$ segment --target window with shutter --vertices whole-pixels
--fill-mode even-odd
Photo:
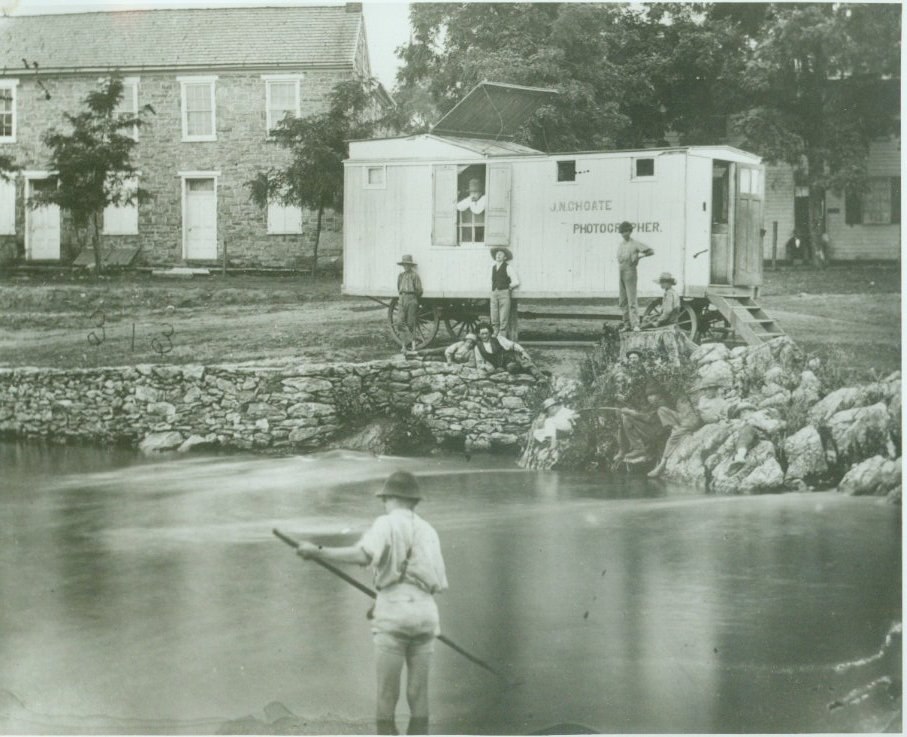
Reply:
[[[489,246],[510,246],[511,205],[511,164],[490,164],[489,169],[489,182],[487,222],[485,236],[485,244]]]
[[[458,178],[457,166],[453,164],[433,165],[432,202],[433,213],[432,224],[432,246],[458,246],[457,178]]]
[[[300,206],[288,205],[284,205],[277,203],[269,203],[267,215],[267,232],[270,234],[302,234],[302,212]]]

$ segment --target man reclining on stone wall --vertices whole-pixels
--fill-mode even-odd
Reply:
[[[539,381],[545,381],[545,375],[535,366],[527,352],[518,344],[501,335],[493,337],[491,326],[484,322],[478,329],[478,341],[475,348],[475,358],[477,370],[490,374],[505,370],[512,374],[526,373],[530,374]]]

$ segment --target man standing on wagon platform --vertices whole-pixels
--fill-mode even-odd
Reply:
[[[639,323],[637,293],[637,265],[640,258],[653,255],[655,251],[630,237],[634,226],[629,222],[624,220],[619,227],[619,231],[623,239],[617,249],[617,260],[619,268],[619,303],[622,313],[622,330],[632,329],[634,331],[639,331]]]

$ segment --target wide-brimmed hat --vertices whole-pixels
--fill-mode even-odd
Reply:
[[[390,475],[384,484],[383,488],[374,494],[378,497],[393,497],[420,500],[423,498],[417,481],[414,475],[405,471],[396,471]]]
[[[670,282],[673,284],[677,283],[675,279],[670,272],[662,272],[658,278],[654,281],[659,284],[666,281]]]
[[[618,232],[622,233],[625,232],[632,232],[634,228],[634,225],[628,221],[624,221],[619,224]]]
[[[505,260],[512,260],[513,256],[509,248],[503,247],[492,247],[490,250],[490,254],[493,259],[495,258],[498,251],[503,251],[505,256]]]
[[[464,340],[472,340],[473,342],[477,342],[478,340],[477,336],[475,333],[469,332],[471,333],[468,333],[464,336]]]
[[[413,259],[412,255],[408,254],[402,256],[401,260],[399,261],[397,265],[416,265],[416,263]]]
[[[542,404],[542,409],[545,410],[560,403],[555,399],[550,397],[544,400]]]

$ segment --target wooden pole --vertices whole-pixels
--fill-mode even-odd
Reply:
[[[309,559],[342,579],[375,600],[377,594],[371,589],[324,560],[316,557]],[[474,663],[503,679],[508,680],[504,675],[484,661],[465,650],[443,635],[438,635],[437,639]],[[286,544],[295,549],[299,549],[299,543],[276,529],[272,529],[273,534]]]

